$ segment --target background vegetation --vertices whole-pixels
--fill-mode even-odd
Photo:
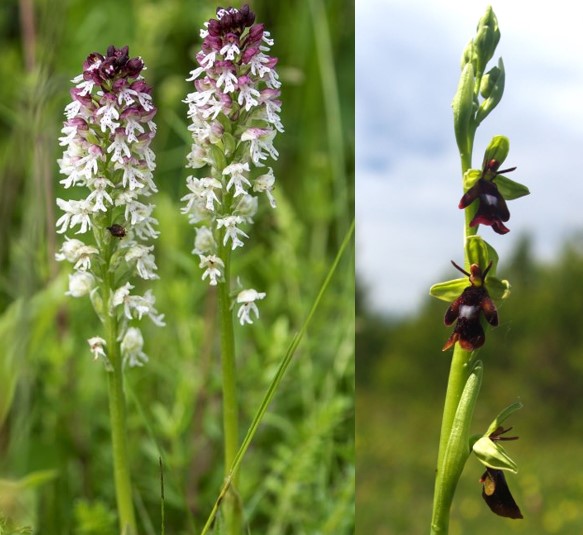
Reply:
[[[190,141],[183,99],[191,87],[184,80],[192,68],[202,23],[214,15],[217,2],[176,0],[98,1],[4,0],[0,7],[0,259],[0,533],[111,535],[116,531],[104,369],[92,361],[86,340],[101,329],[87,299],[65,298],[68,266],[54,263],[54,253],[61,244],[54,231],[55,197],[62,195],[56,161],[62,152],[57,140],[71,83],[89,52],[129,44],[130,54],[143,56],[157,107],[157,212],[161,233],[156,252],[160,278],[155,288],[159,311],[166,314],[167,327],[143,332],[150,364],[128,373],[130,451],[140,529],[145,535],[160,533],[161,512],[159,456],[164,462],[166,534],[197,534],[222,484],[222,461],[219,366],[215,322],[216,297],[201,280],[196,260],[190,253],[195,235],[179,211],[179,198],[185,194],[185,158]],[[249,2],[276,40],[272,52],[279,56],[285,132],[275,140],[281,156],[276,166],[278,210],[263,207],[248,247],[238,257],[233,271],[244,271],[253,287],[269,292],[258,323],[238,332],[242,432],[251,419],[294,333],[300,326],[353,217],[354,91],[354,9],[350,0],[309,0],[290,2]],[[242,467],[240,489],[251,534],[345,534],[354,530],[353,350],[354,302],[354,272],[351,252],[344,260]]]
[[[505,444],[506,449],[519,466],[519,474],[507,476],[510,488],[524,515],[524,520],[510,520],[493,515],[481,498],[482,465],[474,459],[468,462],[458,488],[452,513],[451,534],[527,533],[532,534],[579,534],[583,532],[583,450],[581,446],[583,398],[583,299],[583,236],[574,236],[566,246],[562,254],[551,263],[543,264],[532,258],[530,240],[524,237],[511,259],[499,266],[498,275],[511,281],[512,292],[508,300],[499,306],[500,326],[487,331],[487,340],[479,355],[485,366],[484,380],[474,419],[474,433],[483,433],[493,418],[503,408],[518,399],[525,405],[506,422],[521,439]],[[422,534],[429,530],[440,421],[451,356],[439,350],[451,331],[442,321],[447,305],[429,297],[419,314],[408,318],[385,318],[371,313],[366,306],[366,291],[360,291],[357,300],[357,532],[377,535]],[[451,268],[441,280],[452,278]]]

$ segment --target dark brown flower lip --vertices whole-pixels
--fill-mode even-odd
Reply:
[[[503,223],[509,220],[510,213],[503,197],[500,193],[496,184],[490,180],[481,177],[461,198],[458,207],[462,209],[466,208],[476,200],[479,202],[478,210],[470,223],[471,228],[481,224],[491,226],[493,230],[499,234],[505,234],[510,231]]]

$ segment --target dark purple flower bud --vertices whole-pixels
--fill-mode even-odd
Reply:
[[[260,52],[259,47],[253,47],[247,48],[247,47],[242,51],[241,60],[243,64],[245,64],[249,63],[253,57],[254,57]]]
[[[76,101],[81,103],[84,107],[88,108],[92,108],[92,99],[90,94],[86,94],[86,90],[75,87],[70,90],[71,98]]]
[[[138,76],[144,67],[144,63],[142,59],[138,57],[128,60],[126,67],[126,71],[128,76],[133,78]]]
[[[100,65],[104,58],[101,54],[94,52],[89,55],[83,64],[83,71],[90,71],[96,69]]]
[[[264,26],[263,22],[258,24],[254,25],[249,29],[249,33],[247,39],[248,46],[259,46],[263,37],[264,31]]]
[[[474,200],[479,199],[479,207],[474,217],[470,223],[471,228],[472,227],[482,224],[491,226],[496,233],[501,234],[506,234],[510,230],[502,224],[510,219],[510,214],[505,201],[494,182],[481,178],[462,197],[459,203],[459,209],[467,208]]]
[[[496,308],[485,286],[485,278],[492,265],[492,261],[483,273],[477,264],[472,264],[468,273],[452,261],[454,267],[469,277],[470,284],[450,306],[446,312],[444,320],[446,325],[450,325],[457,320],[453,333],[443,346],[442,351],[450,349],[457,341],[465,351],[472,351],[482,346],[486,340],[483,328],[480,322],[480,313],[483,313],[487,321],[493,326],[498,326],[498,316]]]

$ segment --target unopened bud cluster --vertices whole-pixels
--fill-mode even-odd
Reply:
[[[148,359],[142,350],[143,340],[141,332],[133,323],[147,315],[158,325],[163,325],[163,316],[155,310],[155,299],[150,289],[142,296],[131,293],[134,287],[129,281],[132,276],[147,279],[158,279],[153,247],[148,242],[158,236],[157,221],[152,214],[155,205],[147,200],[157,189],[153,181],[155,157],[150,145],[157,129],[153,120],[156,110],[152,102],[151,89],[140,74],[144,67],[142,58],[129,58],[128,47],[118,48],[110,46],[105,56],[95,52],[89,55],[83,66],[83,73],[73,79],[72,101],[65,109],[66,120],[59,143],[66,148],[63,157],[59,161],[60,171],[65,177],[60,183],[76,192],[75,199],[56,199],[63,214],[57,221],[57,232],[64,234],[69,231],[86,236],[91,230],[93,237],[85,241],[67,237],[55,259],[71,261],[75,271],[70,277],[68,295],[75,297],[90,296],[97,313],[104,322],[105,315],[117,316],[120,321],[119,339],[124,361],[130,365],[140,365]],[[108,363],[104,339],[95,336],[88,341],[92,354]],[[103,302],[106,294],[109,302]]]

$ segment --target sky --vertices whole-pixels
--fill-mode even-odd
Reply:
[[[374,310],[393,315],[413,313],[428,297],[428,289],[433,283],[459,277],[449,262],[463,263],[463,211],[456,208],[462,193],[459,157],[454,137],[451,104],[459,80],[461,55],[489,3],[471,0],[359,0],[356,4],[356,157],[357,273]],[[484,150],[493,135],[506,135],[510,140],[510,153],[503,166],[519,168],[508,177],[528,186],[532,195],[508,202],[511,218],[506,225],[512,232],[500,237],[488,227],[480,226],[480,234],[498,251],[502,266],[518,240],[527,233],[532,237],[535,253],[542,261],[551,261],[561,250],[563,242],[583,229],[583,34],[580,30],[581,13],[577,3],[555,0],[552,4],[513,0],[492,3],[502,35],[489,69],[502,56],[507,76],[503,100],[479,127],[474,146],[473,168],[481,165]]]

